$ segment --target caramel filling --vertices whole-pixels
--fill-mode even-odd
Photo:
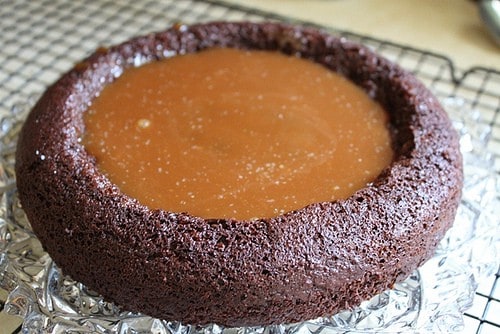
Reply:
[[[273,52],[226,49],[212,49],[198,53],[179,56],[127,70],[112,84],[108,85],[94,101],[85,116],[86,129],[84,143],[87,149],[97,160],[98,167],[125,193],[151,208],[159,208],[175,212],[185,212],[206,218],[228,218],[247,219],[273,216],[314,203],[345,198],[375,179],[393,158],[386,112],[360,89],[342,77],[313,62]]]

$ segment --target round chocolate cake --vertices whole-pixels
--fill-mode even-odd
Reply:
[[[332,314],[354,306],[400,281],[433,255],[437,245],[454,220],[461,193],[462,181],[462,163],[457,136],[439,102],[414,76],[364,47],[316,30],[276,23],[219,23],[188,26],[175,26],[165,31],[133,39],[120,45],[98,51],[76,66],[48,89],[35,106],[25,123],[19,139],[16,160],[17,183],[21,202],[35,232],[50,255],[64,272],[129,311],[135,311],[163,319],[192,324],[216,323],[228,326],[239,326],[290,323]],[[87,152],[80,140],[85,130],[83,115],[99,92],[128,68],[179,54],[190,53],[213,47],[272,50],[312,60],[346,77],[364,90],[384,107],[389,115],[395,160],[373,182],[344,200],[316,203],[278,216],[252,220],[206,219],[185,213],[153,210],[126,195],[97,168],[95,158]]]

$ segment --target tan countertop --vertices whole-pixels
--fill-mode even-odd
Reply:
[[[225,0],[243,6],[261,9],[279,14],[373,37],[415,47],[448,56],[459,69],[465,69],[475,66],[480,66],[500,70],[500,46],[496,44],[483,25],[476,4],[469,0],[313,0],[309,1],[293,0]]]

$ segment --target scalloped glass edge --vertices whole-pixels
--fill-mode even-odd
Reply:
[[[9,293],[5,306],[8,313],[23,318],[23,332],[50,333],[164,333],[168,334],[223,333],[231,334],[256,333],[378,333],[459,331],[463,329],[463,312],[471,306],[477,285],[481,279],[495,274],[499,264],[500,244],[500,229],[495,210],[500,204],[500,178],[494,173],[494,156],[485,148],[491,134],[491,128],[480,121],[480,113],[474,110],[461,98],[452,96],[441,100],[460,135],[464,164],[465,181],[462,201],[459,207],[455,223],[440,244],[434,256],[403,282],[363,303],[354,309],[331,316],[294,324],[239,328],[225,328],[214,324],[206,326],[184,325],[178,322],[158,320],[141,314],[124,312],[81,284],[63,276],[34,235],[19,203],[15,186],[14,159],[17,136],[24,120],[38,97],[34,94],[24,102],[17,104],[0,119],[0,287]]]

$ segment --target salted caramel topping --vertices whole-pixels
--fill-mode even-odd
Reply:
[[[94,101],[85,116],[86,130],[83,140],[87,150],[96,157],[98,167],[125,193],[151,208],[159,208],[176,212],[185,212],[206,218],[228,218],[247,219],[273,216],[314,203],[345,198],[375,179],[393,158],[386,112],[360,89],[342,77],[313,62],[273,52],[229,49],[212,49],[207,51],[175,57],[128,70],[112,84],[108,85]]]

